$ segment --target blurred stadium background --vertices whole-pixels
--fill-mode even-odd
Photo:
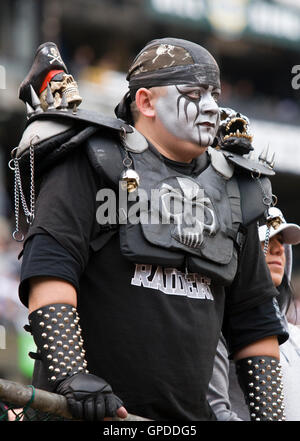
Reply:
[[[219,105],[239,110],[250,118],[256,156],[269,145],[271,151],[276,153],[276,175],[272,180],[274,192],[278,198],[278,204],[290,222],[300,223],[300,201],[299,197],[300,179],[300,90],[292,88],[293,66],[300,66],[300,0],[2,0],[0,8],[0,377],[29,384],[32,370],[32,361],[26,355],[32,345],[31,337],[22,329],[27,320],[27,310],[19,304],[17,291],[20,263],[16,258],[22,247],[10,238],[14,227],[13,200],[13,174],[7,166],[12,148],[17,145],[26,122],[25,106],[18,98],[18,87],[29,69],[38,45],[47,41],[53,41],[58,45],[63,59],[78,83],[83,102],[80,106],[111,114],[126,90],[125,72],[136,53],[151,39],[169,36],[187,39],[200,43],[213,53],[221,67],[223,95]],[[300,249],[295,249],[293,280],[296,291],[300,297]]]

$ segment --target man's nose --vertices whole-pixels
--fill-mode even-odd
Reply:
[[[202,101],[203,111],[207,113],[215,114],[219,113],[219,108],[217,103],[213,97],[212,96],[210,92],[206,92],[204,96],[203,98],[202,96]]]

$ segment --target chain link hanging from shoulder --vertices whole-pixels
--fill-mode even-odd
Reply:
[[[36,135],[31,138],[29,149],[30,173],[30,203],[29,201],[30,209],[28,207],[22,186],[21,174],[19,164],[19,158],[16,157],[15,152],[17,149],[17,147],[12,150],[11,154],[12,158],[9,162],[9,167],[14,173],[14,193],[15,215],[15,230],[12,235],[14,240],[21,243],[24,239],[24,234],[19,231],[20,211],[20,199],[27,223],[31,225],[34,219],[35,211],[35,197],[34,174],[34,140],[39,140],[39,137]],[[13,166],[10,164],[13,163]]]

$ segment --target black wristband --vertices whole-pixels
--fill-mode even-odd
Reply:
[[[281,368],[279,361],[273,357],[265,356],[254,356],[236,361],[236,370],[239,382],[244,394],[246,402],[249,408],[251,421],[265,421],[270,420],[285,421],[283,390]]]
[[[32,312],[29,316],[29,322],[31,330],[33,336],[43,363],[46,368],[48,379],[51,383],[57,384],[61,380],[77,373],[88,373],[87,368],[87,363],[85,359],[85,351],[83,347],[83,340],[81,336],[81,329],[79,323],[79,317],[76,309],[70,305],[66,304],[51,304]]]

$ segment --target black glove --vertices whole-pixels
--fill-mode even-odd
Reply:
[[[76,374],[61,381],[56,388],[56,392],[63,395],[67,398],[68,405],[73,416],[77,419],[83,419],[91,421],[101,420],[105,417],[111,417],[115,416],[118,408],[123,406],[123,402],[115,395],[112,392],[111,386],[103,379],[91,374]]]
[[[72,414],[76,419],[98,420],[116,415],[117,409],[123,405],[122,401],[112,393],[111,386],[102,379],[88,372],[80,326],[78,313],[75,308],[67,304],[55,304],[45,306],[29,314],[29,329],[33,336],[38,349],[38,356],[42,361],[48,376],[48,380],[52,385],[54,391],[65,396]]]

